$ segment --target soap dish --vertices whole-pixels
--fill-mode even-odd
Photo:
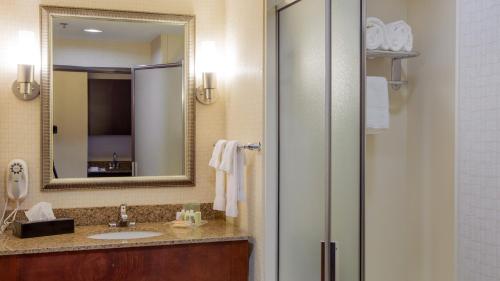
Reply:
[[[208,223],[209,222],[205,220],[201,220],[201,222],[197,224],[193,223],[189,221],[179,221],[175,220],[168,223],[175,228],[185,228],[198,227],[204,225]]]

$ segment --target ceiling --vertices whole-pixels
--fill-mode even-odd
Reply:
[[[161,34],[173,34],[182,35],[184,31],[184,26],[180,25],[148,22],[121,21],[98,19],[94,19],[71,17],[55,17],[53,20],[53,31],[54,39],[91,40],[103,40],[125,42],[148,43]],[[100,33],[89,33],[82,30],[91,28],[96,29],[104,31]]]

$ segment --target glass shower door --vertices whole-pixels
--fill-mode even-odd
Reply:
[[[277,8],[279,134],[279,193],[278,278],[282,281],[327,280],[358,281],[362,279],[362,222],[361,141],[363,137],[361,127],[361,29],[361,1],[343,0],[298,0]]]
[[[183,83],[183,65],[179,64],[167,64],[140,66],[133,69],[133,150],[134,176],[182,175],[184,171],[184,138]]]
[[[321,280],[322,269],[321,241],[327,240],[327,215],[325,178],[327,171],[325,164],[327,160],[326,148],[325,113],[325,47],[324,0],[303,0],[278,10],[279,76],[279,262],[279,280],[286,281]]]

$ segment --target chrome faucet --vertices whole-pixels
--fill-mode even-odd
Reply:
[[[116,169],[119,168],[118,156],[116,152],[114,152],[112,157],[112,161],[109,166],[111,170],[112,169]]]
[[[127,205],[125,204],[121,204],[120,207],[120,211],[119,215],[118,222],[115,222],[109,223],[110,228],[111,227],[128,227],[135,226],[135,222],[131,221],[128,219],[127,210]]]

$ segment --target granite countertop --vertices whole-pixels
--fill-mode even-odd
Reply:
[[[75,233],[42,237],[21,239],[14,236],[9,232],[0,235],[0,256],[72,251],[93,250],[119,248],[139,247],[202,243],[231,241],[248,240],[249,236],[237,227],[222,220],[211,220],[206,224],[198,227],[188,228],[174,228],[168,223],[163,222],[138,224],[134,227],[122,228],[112,228],[103,225],[87,226],[79,226],[75,227]],[[95,240],[87,237],[90,235],[107,232],[130,231],[134,230],[139,231],[153,231],[163,233],[163,235],[155,237],[138,239],[124,240]]]

